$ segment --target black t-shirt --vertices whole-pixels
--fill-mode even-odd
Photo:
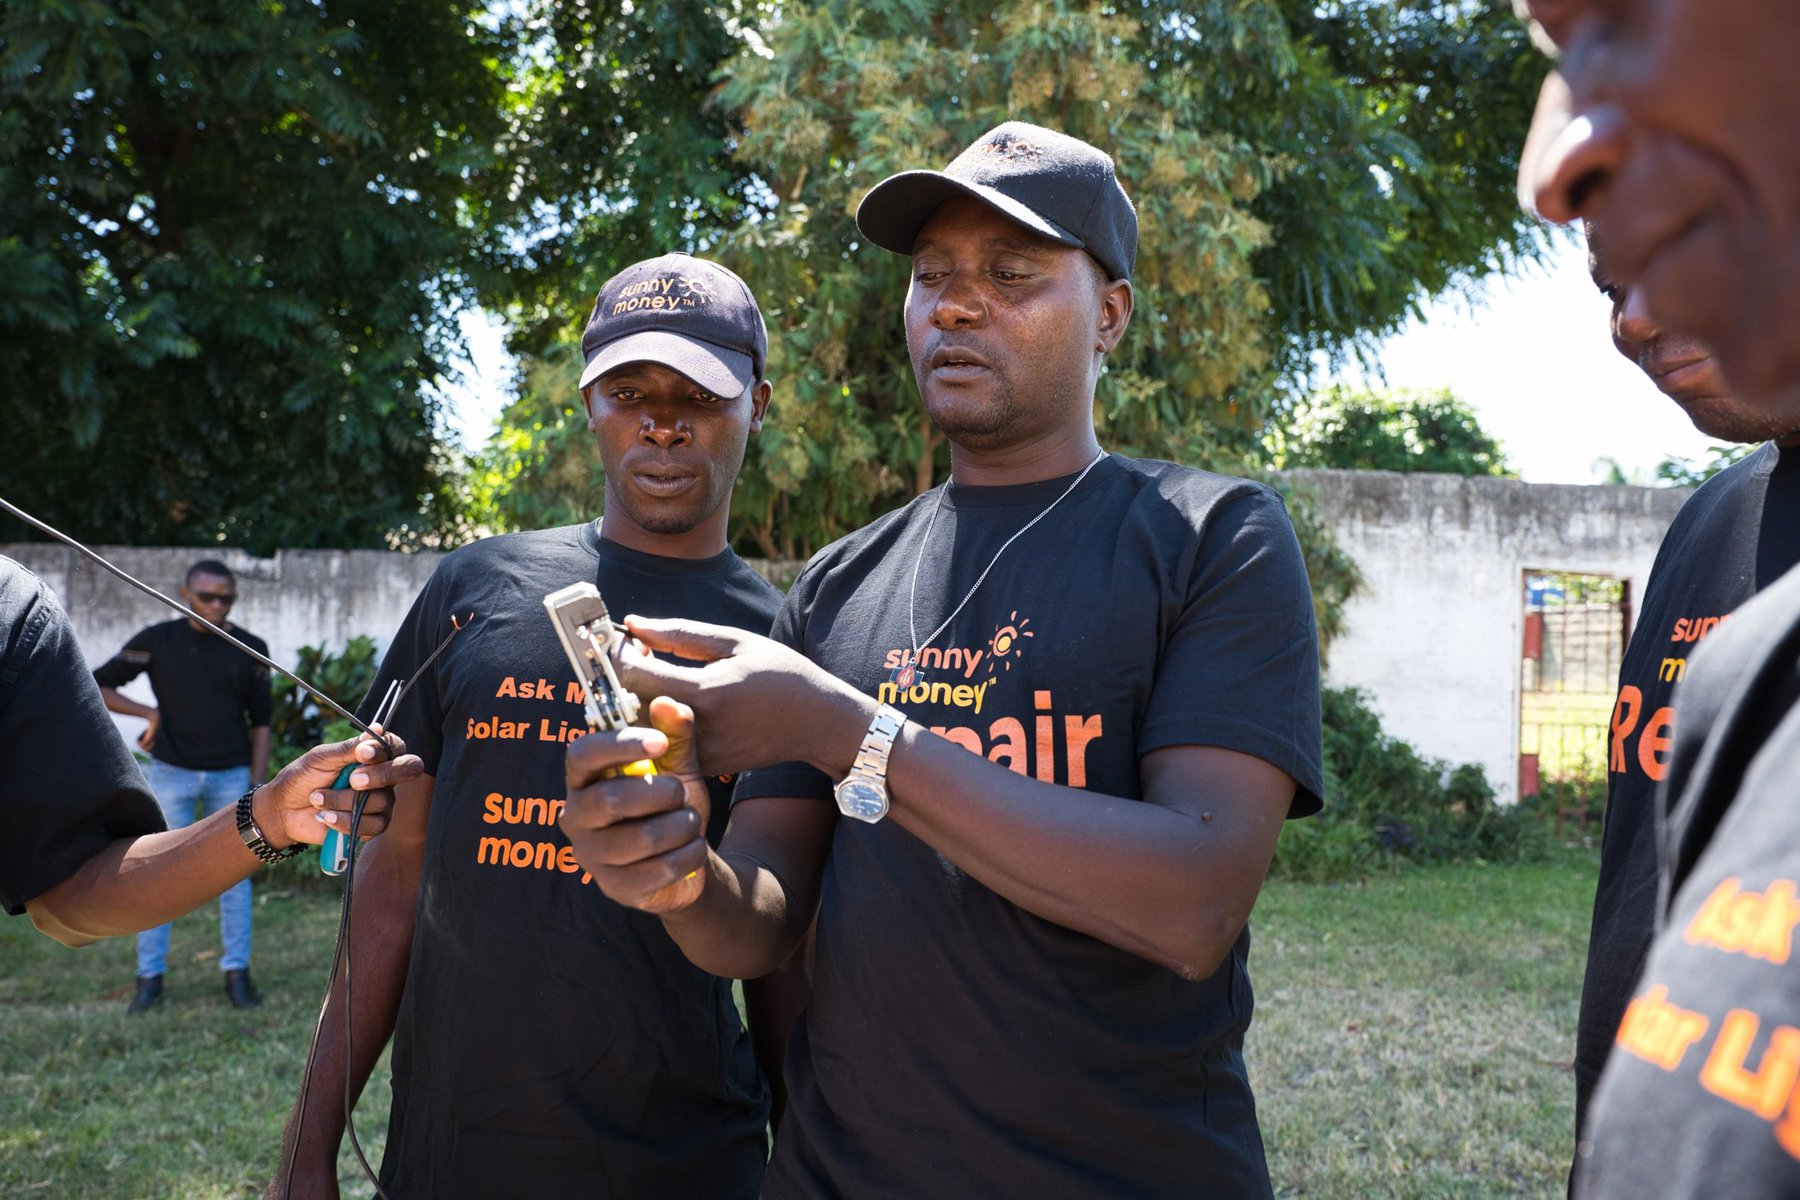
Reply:
[[[117,839],[163,830],[165,824],[136,764],[109,719],[66,616],[47,586],[17,562],[0,556],[0,794],[4,795],[4,832],[0,839],[0,902],[11,916],[25,912],[25,904],[69,878],[82,864]]]
[[[381,1179],[392,1196],[439,1200],[524,1195],[647,1198],[756,1197],[764,1164],[768,1095],[727,983],[690,965],[655,916],[621,908],[586,881],[556,823],[564,795],[564,742],[586,731],[579,689],[541,602],[546,594],[576,581],[595,581],[613,615],[679,616],[765,632],[780,594],[732,553],[695,561],[648,556],[603,540],[589,525],[491,538],[451,553],[437,568],[390,647],[367,708],[385,692],[389,678],[409,676],[450,630],[452,617],[475,617],[402,705],[393,722],[435,781],[409,971],[394,1033],[394,1094]],[[724,820],[729,789],[715,788],[715,827]]]
[[[1198,982],[1094,938],[1029,914],[970,877],[897,824],[839,821],[824,878],[810,1006],[794,1032],[785,1072],[791,1094],[765,1188],[771,1200],[817,1196],[1268,1196],[1270,1187],[1241,1045],[1252,1014],[1247,928],[1216,973]],[[1014,771],[1111,796],[1141,799],[1138,760],[1150,750],[1184,744],[1218,745],[1266,759],[1298,780],[1293,816],[1317,811],[1322,787],[1318,662],[1312,603],[1297,543],[1278,495],[1262,485],[1171,465],[1110,457],[1000,558],[966,607],[918,660],[925,680],[902,690],[891,676],[911,656],[910,585],[938,490],[820,552],[791,591],[774,634],[852,685],[897,705],[911,719]],[[1011,487],[950,487],[917,574],[917,627],[921,640],[954,609],[1003,543],[1069,486],[1069,478]],[[830,798],[830,780],[792,764],[749,774],[740,782],[736,803],[771,794]]]
[[[146,627],[131,638],[122,651],[92,673],[100,686],[118,688],[148,670],[161,719],[151,752],[157,760],[190,770],[213,770],[245,766],[251,762],[249,730],[270,725],[272,706],[268,669],[222,638],[195,629],[185,617]],[[266,657],[266,642],[229,622],[224,629]]]
[[[1586,1109],[1643,966],[1655,923],[1657,878],[1655,839],[1657,785],[1664,777],[1673,743],[1673,697],[1691,651],[1741,604],[1800,562],[1800,450],[1781,451],[1771,442],[1705,483],[1683,506],[1662,543],[1646,589],[1637,626],[1624,657],[1608,736],[1609,788],[1599,876],[1577,1034],[1575,1066],[1577,1130],[1584,1126]]]
[[[1800,1195],[1800,961],[1793,953],[1800,898],[1800,569],[1794,570],[1743,606],[1695,655],[1678,696],[1675,747],[1666,784],[1672,803],[1661,836],[1660,920],[1646,965],[1592,1103],[1592,1154],[1578,1165],[1577,1194],[1591,1197],[1726,1198]]]

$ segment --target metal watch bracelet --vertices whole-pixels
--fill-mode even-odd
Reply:
[[[238,799],[236,806],[236,828],[242,842],[264,864],[274,864],[296,856],[302,852],[304,845],[297,843],[285,849],[278,849],[271,844],[255,821],[252,812],[252,798],[261,784],[253,786]]]

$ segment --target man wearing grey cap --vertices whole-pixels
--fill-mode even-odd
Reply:
[[[429,654],[454,617],[475,617],[425,677],[398,722],[426,769],[418,784],[401,791],[390,830],[360,860],[350,963],[352,1010],[347,1021],[342,990],[329,1003],[310,1087],[297,1103],[270,1196],[336,1196],[348,1035],[352,1093],[358,1093],[392,1032],[393,1096],[380,1181],[391,1197],[561,1196],[755,1198],[766,1155],[768,1092],[726,982],[691,965],[654,918],[611,902],[590,884],[556,825],[564,793],[563,744],[586,730],[578,686],[542,605],[543,596],[576,581],[594,581],[613,612],[651,611],[765,632],[781,595],[729,550],[726,532],[732,486],[770,400],[764,324],[750,290],[734,273],[703,259],[673,253],[630,266],[603,285],[584,333],[581,395],[605,472],[604,513],[589,524],[488,538],[445,557],[397,633],[370,697]],[[712,778],[699,785],[704,837],[721,835],[730,783]]]
[[[1297,543],[1278,494],[1257,483],[1104,452],[1092,426],[1096,380],[1132,315],[1136,216],[1106,153],[1058,132],[1012,121],[987,133],[942,171],[907,171],[875,187],[856,216],[868,240],[913,259],[904,323],[921,400],[952,446],[951,480],[818,554],[794,586],[768,639],[690,621],[631,618],[630,628],[658,657],[625,653],[626,684],[694,709],[691,738],[629,730],[572,745],[564,829],[607,895],[656,913],[693,962],[718,973],[753,978],[784,959],[818,912],[812,993],[784,1065],[790,1097],[764,1188],[769,1199],[847,1196],[1269,1196],[1271,1189],[1241,1047],[1251,1013],[1247,921],[1284,819],[1317,811],[1323,789],[1314,613]],[[716,850],[700,837],[680,788],[599,778],[604,769],[649,753],[694,771],[743,770],[728,836]]]

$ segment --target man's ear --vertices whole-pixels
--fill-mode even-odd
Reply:
[[[591,432],[596,432],[596,421],[593,413],[592,394],[593,384],[588,387],[579,390],[587,417],[586,428]]]
[[[764,378],[755,383],[750,391],[751,405],[751,414],[749,429],[751,433],[758,433],[762,427],[767,409],[772,396],[772,383]]]
[[[1100,302],[1096,332],[1096,349],[1102,353],[1109,352],[1118,344],[1127,326],[1133,309],[1134,295],[1131,283],[1121,278],[1105,285],[1100,295]]]

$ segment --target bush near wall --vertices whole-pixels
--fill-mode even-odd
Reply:
[[[1548,855],[1554,840],[1541,803],[1534,796],[1515,806],[1497,806],[1494,789],[1479,766],[1424,757],[1411,745],[1384,732],[1366,693],[1354,688],[1326,688],[1323,694],[1324,742],[1327,801],[1324,811],[1312,818],[1287,823],[1278,844],[1271,872],[1282,877],[1325,882],[1348,881],[1408,863],[1472,861],[1503,862],[1537,861]]]
[[[273,712],[271,723],[271,770],[279,770],[316,744],[346,739],[356,733],[356,728],[285,676],[277,675],[272,682]],[[316,646],[303,646],[293,672],[354,713],[372,684],[377,672],[376,647],[373,638],[361,635],[351,638],[341,652],[333,653]]]

